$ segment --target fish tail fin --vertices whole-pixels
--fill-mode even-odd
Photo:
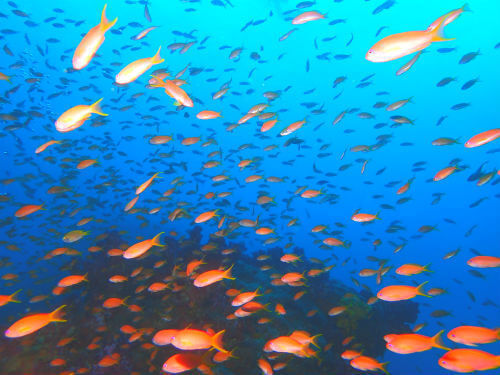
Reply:
[[[425,296],[426,297],[432,297],[429,295],[425,294],[425,292],[423,290],[424,285],[428,283],[428,281],[426,281],[424,282],[417,287],[417,295]]]
[[[126,301],[131,297],[129,296],[125,296],[127,297],[123,298],[122,303],[123,305],[128,307],[130,305],[126,304]]]
[[[152,240],[152,245],[157,246],[164,246],[160,241],[160,239],[161,235],[165,233],[166,232],[161,232],[157,234]]]
[[[224,353],[228,353],[228,351],[223,348],[223,344],[222,341],[225,330],[221,330],[214,335],[212,337],[212,346],[217,350]]]
[[[319,334],[317,335],[316,335],[312,337],[311,336],[311,340],[310,343],[315,346],[319,349],[320,349],[320,347],[317,343],[316,341],[319,337],[323,335],[324,334]]]
[[[236,359],[238,359],[240,358],[234,355],[234,350],[235,352],[236,348],[228,352],[229,357]]]
[[[385,366],[386,367],[389,362],[383,362],[385,363],[381,363],[380,366],[380,370],[384,372],[386,375],[390,375],[390,373],[386,370]]]
[[[150,86],[154,88],[163,87],[165,85],[165,81],[161,78],[159,76],[153,75],[151,76],[158,82],[154,84],[150,84]]]
[[[62,319],[61,312],[61,310],[67,305],[62,305],[55,310],[50,313],[50,320],[54,322],[65,322],[68,320]]]
[[[88,278],[88,272],[85,274],[84,275],[82,280],[88,282],[87,276]]]
[[[161,47],[161,45],[158,50],[154,56],[152,58],[152,64],[158,64],[163,62],[164,60],[160,55]]]
[[[15,296],[23,289],[20,289],[18,290],[9,296],[9,298],[10,302],[19,303],[21,303],[21,301],[19,301],[15,299],[14,300]]]
[[[472,11],[468,3],[465,3],[461,8],[462,12],[472,12]]]
[[[431,263],[426,264],[424,267],[423,266],[425,272],[435,272],[429,269],[429,268],[431,265]]]
[[[102,116],[108,116],[108,114],[103,113],[101,108],[100,103],[103,99],[102,97],[101,99],[100,99],[91,105],[91,108],[92,112],[98,114]]]
[[[496,328],[495,331],[498,339],[500,340],[500,328]]]
[[[6,81],[11,84],[12,84],[11,79],[13,77],[9,76],[6,76]]]
[[[106,12],[107,4],[105,4],[103,10],[102,10],[100,26],[101,31],[105,32],[109,30],[110,28],[114,26],[118,19],[119,18],[115,18],[113,21],[109,21],[106,16]]]
[[[454,40],[456,38],[445,38],[444,36],[444,32],[445,22],[446,22],[448,18],[444,17],[443,18],[435,28],[430,31],[429,31],[431,35],[431,42],[435,42],[448,41]]]
[[[444,331],[445,330],[441,330],[435,335],[431,338],[433,348],[434,347],[439,348],[445,350],[450,350],[450,348],[445,347],[441,337]]]
[[[231,276],[231,272],[233,267],[234,267],[234,264],[232,265],[225,271],[224,272],[224,278],[226,279],[235,280],[235,278]]]
[[[381,220],[380,216],[378,215],[380,215],[380,211],[376,213],[375,218],[375,219],[380,220]]]

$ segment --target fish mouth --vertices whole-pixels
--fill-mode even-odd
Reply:
[[[378,58],[377,54],[373,53],[374,52],[370,50],[366,53],[365,58],[367,60],[373,62],[381,62],[385,61],[385,60]]]

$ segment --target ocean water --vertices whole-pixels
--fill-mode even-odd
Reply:
[[[353,349],[375,358],[392,374],[451,374],[437,362],[447,352],[439,347],[412,354],[397,354],[385,348],[384,335],[410,333],[419,324],[427,324],[417,333],[431,337],[443,329],[443,344],[450,349],[473,348],[500,356],[499,342],[468,346],[447,339],[448,331],[460,326],[500,327],[499,296],[499,139],[474,148],[463,147],[474,135],[498,128],[498,102],[500,41],[496,19],[500,6],[496,1],[470,1],[466,10],[444,28],[444,35],[454,40],[432,43],[405,74],[395,73],[416,54],[377,64],[366,59],[367,50],[389,35],[426,28],[439,17],[465,5],[457,1],[304,1],[278,0],[108,1],[106,15],[110,21],[118,18],[95,55],[84,69],[74,69],[71,59],[88,30],[99,24],[104,1],[5,1],[0,11],[0,73],[10,77],[10,82],[0,79],[1,246],[0,295],[9,295],[21,289],[14,302],[0,306],[2,332],[27,315],[50,312],[65,304],[64,323],[53,323],[21,338],[0,337],[0,374],[121,373],[161,373],[163,363],[174,354],[187,352],[175,347],[151,344],[154,333],[163,329],[225,329],[224,347],[234,351],[234,358],[190,371],[209,373],[260,373],[258,358],[287,365],[275,373],[362,373],[340,357],[344,350]],[[276,357],[263,347],[270,340],[291,334],[295,330],[306,330],[313,336],[319,334],[317,353],[287,352]],[[424,291],[440,287],[445,293],[431,297],[417,296],[409,303],[378,300],[373,306],[365,302],[385,287],[395,285],[416,286],[425,282]],[[104,117],[94,113],[76,130],[60,133],[55,124],[68,109],[100,100]],[[249,317],[235,318],[228,290],[253,291],[257,286],[263,295],[256,298],[268,307]],[[192,108],[176,102],[163,88],[153,88],[152,74],[169,73],[172,80],[185,68],[180,86],[194,102]],[[153,56],[160,46],[163,60],[126,85],[116,84],[115,77],[128,63]],[[200,288],[184,273],[192,260],[205,260],[196,272],[231,268],[232,277]],[[120,252],[161,232],[163,247],[155,246],[140,258],[126,259]],[[328,316],[329,309],[340,304],[345,292],[364,302],[360,315],[347,315],[355,303],[339,316]],[[88,273],[87,281],[53,292],[61,278]],[[480,255],[496,257],[497,267],[475,268],[466,261]],[[305,274],[297,286],[271,284],[289,271]],[[416,263],[432,271],[410,276],[396,274],[398,266]],[[295,26],[291,20],[308,10],[325,17]],[[111,310],[102,306],[104,299],[128,297],[125,305]],[[119,329],[127,323],[142,333],[134,342]],[[43,205],[43,209],[20,218],[15,214],[26,205]],[[434,182],[434,175],[448,166],[458,167],[448,178]],[[378,217],[364,224],[351,219],[358,211]],[[74,229],[90,232],[69,243],[62,238]],[[279,260],[282,253],[300,254],[302,260],[289,264]],[[242,125],[237,122],[257,104],[266,104]],[[200,120],[196,115],[205,110],[220,112],[220,117]],[[120,359],[108,367],[100,365],[102,358],[119,353]],[[290,124],[306,120],[293,134],[280,135]],[[215,209],[217,216],[199,224],[197,216]],[[161,174],[138,195],[136,189],[155,173]],[[405,98],[411,100],[395,111],[387,111],[387,106]],[[431,143],[442,136],[455,140],[450,145],[436,146]],[[165,289],[156,293],[145,290],[154,282],[164,283]],[[151,137],[172,136],[164,145],[150,144]],[[384,270],[384,275],[359,276],[363,269]],[[111,283],[109,277],[120,274],[129,277],[125,283]],[[54,249],[70,247],[79,253],[56,255]],[[338,238],[344,246],[326,246],[325,238]],[[263,122],[277,118],[276,125],[262,133]],[[60,141],[35,154],[35,149],[49,140]],[[78,162],[91,159],[98,163],[78,170]],[[132,38],[151,26],[157,26],[139,41]],[[413,123],[396,123],[390,116],[403,116]],[[324,293],[331,290],[340,300],[324,300]],[[139,199],[132,210],[123,210],[136,195]],[[311,269],[322,269],[319,279],[307,274]],[[201,138],[191,146],[182,143],[189,137]],[[283,304],[287,314],[276,314],[276,304]],[[303,191],[312,189],[314,198],[302,198]],[[144,267],[139,277],[129,276],[137,267]],[[326,229],[313,234],[312,227],[325,224]],[[400,195],[397,191],[410,180],[409,189]],[[57,346],[61,338],[73,338],[69,344]],[[269,228],[270,234],[256,234],[257,228]],[[213,95],[226,87],[228,91],[216,100]],[[292,296],[303,290],[306,297],[294,300]],[[261,178],[252,183],[245,180],[252,174]],[[51,194],[54,185],[68,190]],[[66,362],[56,367],[51,361],[60,358]],[[247,227],[240,220],[259,220]],[[270,260],[257,260],[258,255],[271,255]],[[131,311],[130,304],[141,306],[141,311]],[[272,198],[270,203],[257,202],[262,197]],[[198,359],[208,351],[194,350]],[[97,337],[97,349],[87,347]],[[110,249],[120,249],[117,256],[110,256]],[[354,335],[350,344],[341,342]],[[214,177],[227,176],[218,183]]]

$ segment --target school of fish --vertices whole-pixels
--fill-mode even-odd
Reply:
[[[243,59],[264,63],[265,49],[251,53],[243,46],[215,46],[198,29],[188,33],[176,31],[173,39],[161,14],[154,14],[156,0],[131,1],[136,18],[122,17],[118,3],[89,2],[94,18],[75,22],[76,11],[55,8],[45,21],[25,3],[8,1],[0,11],[0,19],[21,21],[34,33],[44,33],[45,46],[30,41],[41,37],[5,27],[0,31],[4,54],[0,63],[2,143],[11,145],[1,158],[9,168],[3,174],[2,214],[0,311],[17,308],[3,318],[3,344],[30,346],[38,334],[69,325],[78,313],[128,320],[116,333],[104,324],[97,326],[91,342],[77,343],[71,329],[53,349],[50,373],[65,375],[102,373],[127,361],[119,346],[93,362],[66,359],[65,351],[87,351],[99,348],[104,335],[129,342],[123,348],[147,352],[150,372],[175,374],[194,370],[206,374],[219,374],[227,361],[247,361],[238,355],[240,343],[224,339],[250,318],[270,327],[255,361],[244,363],[250,373],[286,373],[296,360],[320,362],[327,356],[338,356],[354,372],[391,373],[391,365],[358,348],[355,337],[341,337],[342,348],[326,340],[324,326],[308,333],[297,323],[293,331],[280,330],[280,322],[307,310],[304,320],[319,313],[334,320],[349,313],[349,306],[330,303],[326,309],[299,308],[315,278],[350,266],[353,286],[371,293],[365,306],[411,300],[437,306],[445,290],[433,284],[432,273],[446,272],[437,264],[456,261],[465,251],[449,249],[443,240],[432,259],[412,254],[413,263],[400,258],[415,241],[439,231],[438,220],[454,226],[454,219],[432,217],[407,238],[403,219],[386,222],[385,213],[404,209],[419,183],[432,184],[432,205],[439,204],[452,180],[471,182],[464,189],[494,188],[500,181],[500,159],[492,158],[480,165],[467,165],[460,156],[479,148],[499,152],[500,129],[497,118],[470,126],[467,134],[448,133],[428,140],[430,154],[454,149],[456,157],[444,166],[417,162],[398,181],[382,181],[387,167],[377,162],[377,152],[391,146],[404,127],[419,127],[418,118],[410,119],[405,113],[420,97],[396,97],[381,91],[371,113],[354,105],[331,114],[335,101],[300,103],[302,115],[290,120],[282,98],[293,92],[294,81],[308,78],[295,77],[272,92],[266,88],[280,84],[270,76],[257,78],[259,64],[248,72],[248,83],[231,78],[240,68],[247,72]],[[500,368],[500,355],[490,351],[487,346],[500,340],[500,326],[456,325],[422,334],[427,320],[421,313],[412,331],[386,332],[378,338],[390,352],[405,356],[426,351],[436,352],[433,367],[466,374]],[[383,70],[393,69],[389,62],[413,55],[390,72],[396,79],[418,68],[420,56],[447,54],[446,45],[450,40],[460,47],[460,38],[448,37],[448,27],[476,14],[466,5],[443,11],[437,2],[424,2],[429,19],[416,20],[423,26],[418,30],[380,28],[374,44],[365,48],[363,63]],[[347,23],[336,15],[335,5],[304,1],[281,13],[283,30],[267,36],[280,48],[301,33],[319,32],[321,26]],[[184,296],[185,303],[198,311],[201,320],[175,326],[165,317],[162,330],[139,317],[173,294]],[[381,184],[389,193],[348,202],[353,210],[333,225],[320,215],[294,209],[302,204],[322,211],[335,211],[335,205],[360,177],[367,186]],[[500,268],[499,249],[471,250],[460,269],[480,279],[484,288],[494,288]],[[268,283],[254,289],[234,287],[244,276],[244,262],[236,262],[237,245],[221,249],[220,245],[244,241]],[[334,137],[320,131],[362,127],[371,121],[385,121],[374,126],[392,128],[370,142],[363,136],[340,146]],[[190,256],[178,252],[167,262],[170,241],[189,241],[188,232],[198,226],[208,240]],[[110,284],[117,294],[99,296],[99,305],[82,307],[70,298],[99,283]],[[357,269],[356,254],[360,238],[350,237],[345,226],[355,226],[370,252],[390,250],[369,258],[377,267]],[[299,234],[328,257],[309,269],[298,268],[315,258],[295,252],[294,236]],[[217,68],[196,67],[201,60],[178,66],[173,54],[188,56],[195,48],[211,50]],[[42,295],[27,294],[25,280],[50,268],[51,293]],[[225,304],[197,307],[194,294],[213,288]],[[284,253],[279,260],[285,272],[276,271],[262,247],[279,246]],[[118,231],[127,242],[108,249],[99,245],[111,230]],[[326,52],[316,58],[329,63],[355,58],[346,54]],[[498,212],[498,196],[491,193],[470,204],[471,209],[486,201]],[[69,25],[82,34],[71,42],[56,37]],[[210,310],[223,316],[228,325],[206,321],[202,316]],[[109,262],[100,269],[86,269],[86,258]],[[213,0],[210,5],[224,10],[239,6],[229,1]],[[268,18],[245,23],[241,34],[264,24]],[[352,84],[345,75],[333,79],[333,89]],[[279,288],[293,292],[293,302],[277,299]],[[479,51],[465,54],[457,65],[468,64],[480,55]],[[386,0],[372,11],[377,14],[399,4]],[[17,272],[9,252],[27,259]],[[169,130],[169,123],[185,121],[183,134]],[[185,17],[196,10],[197,1],[185,1]],[[451,112],[466,110],[472,103],[462,102],[451,106]],[[371,85],[373,74],[356,83],[359,90]],[[464,93],[479,82],[477,78],[463,82]],[[146,42],[154,35],[162,33],[163,44]],[[48,80],[53,92],[42,92],[40,83]],[[498,291],[491,302],[499,318]],[[457,78],[445,77],[436,86],[446,86]],[[210,259],[215,252],[223,260],[216,267]],[[58,59],[67,67],[62,70],[48,63]],[[449,314],[444,310],[435,310],[429,319]],[[200,85],[197,76],[216,75]],[[402,143],[396,158],[407,159]],[[169,306],[164,315],[176,315],[176,306]],[[374,211],[369,201],[385,201]],[[53,52],[52,45],[62,46],[62,55]],[[313,134],[318,138],[319,152],[315,153]],[[121,58],[126,52],[138,57],[133,60]],[[161,357],[161,369],[151,363]],[[30,247],[44,249],[35,256]],[[145,266],[150,259],[155,259],[153,268]],[[62,258],[69,263],[57,270]],[[26,164],[32,172],[20,174]],[[356,168],[356,176],[343,177]],[[307,70],[312,63],[303,55]],[[464,234],[471,236],[475,225]],[[165,356],[167,348],[176,354]],[[370,284],[361,284],[355,275]],[[449,116],[443,115],[437,127]]]

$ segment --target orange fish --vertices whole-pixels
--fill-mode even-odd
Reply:
[[[283,262],[288,263],[293,263],[300,260],[300,256],[298,256],[294,254],[285,254],[279,259]]]
[[[453,349],[444,354],[438,361],[439,365],[444,368],[456,372],[465,373],[469,372],[480,371],[495,369],[500,367],[500,357],[477,349]]]
[[[192,107],[194,106],[193,102],[186,92],[172,81],[170,80],[164,80],[157,76],[152,76],[157,80],[157,84],[152,84],[151,87],[160,87],[164,88],[166,93],[171,97],[175,99],[178,103],[186,107]]]
[[[361,354],[361,352],[353,350],[345,350],[341,355],[342,358],[346,360],[350,360],[360,356]]]
[[[462,344],[472,346],[476,346],[476,344],[482,344],[491,343],[500,340],[500,328],[496,329],[491,329],[483,327],[473,326],[460,326],[450,330],[447,336],[450,340]]]
[[[459,170],[459,168],[455,166],[449,166],[437,172],[433,179],[434,181],[438,181],[442,180],[446,178],[458,170]]]
[[[492,129],[478,134],[469,139],[465,144],[465,147],[470,148],[478,147],[486,144],[495,140],[500,137],[500,128],[495,128],[497,129]]]
[[[397,268],[395,272],[400,275],[409,276],[415,275],[424,272],[430,272],[427,267],[430,265],[423,266],[416,264],[405,264]]]
[[[200,260],[194,260],[190,262],[189,262],[186,268],[186,275],[189,276],[190,276],[200,265],[207,264]]]
[[[210,110],[202,110],[204,111],[200,111],[196,116],[198,119],[205,120],[214,119],[218,117],[222,117],[219,112],[212,111]]]
[[[292,21],[292,24],[297,25],[325,18],[325,15],[322,14],[316,11],[307,11],[303,13],[302,13],[294,18]]]
[[[188,329],[179,330],[174,336],[172,340],[171,344],[177,348],[183,350],[193,350],[208,349],[212,347],[219,351],[227,353],[228,351],[223,348],[222,340],[225,330],[220,331],[212,335],[211,335],[204,331],[196,329],[186,328]]]
[[[7,304],[8,303],[19,303],[21,302],[13,298],[22,290],[19,290],[10,295],[0,295],[0,306],[3,306]]]
[[[219,209],[215,209],[217,210],[208,211],[201,214],[195,219],[195,223],[202,223],[207,221],[213,218],[213,217],[217,217],[220,216],[216,214]]]
[[[416,31],[404,32],[388,36],[384,38],[371,47],[365,56],[368,61],[375,62],[385,62],[397,59],[424,49],[431,45],[434,42],[448,41],[453,39],[443,37],[443,29],[447,21],[451,16],[447,18],[442,18],[441,20],[434,28],[421,31]]]
[[[427,281],[416,287],[413,286],[397,285],[388,286],[382,289],[377,293],[377,297],[382,300],[387,301],[398,301],[405,300],[413,298],[418,295],[430,297],[424,293],[422,288],[427,282]]]
[[[52,140],[45,143],[38,147],[35,151],[36,154],[38,154],[44,151],[45,151],[46,148],[54,144],[58,144],[63,143],[60,141]]]
[[[116,75],[115,80],[116,84],[124,85],[132,82],[137,79],[154,65],[162,63],[164,59],[160,57],[161,45],[153,57],[139,59],[131,63],[126,66]]]
[[[257,363],[259,368],[260,368],[264,375],[273,375],[273,369],[270,364],[266,359],[262,358],[260,358]]]
[[[450,348],[445,347],[441,339],[441,336],[444,331],[442,330],[432,337],[422,335],[413,333],[409,334],[393,334],[385,335],[384,338],[387,344],[386,345],[387,349],[398,354],[409,354],[428,350],[434,347],[446,350]]]
[[[377,213],[376,215],[370,214],[360,213],[356,213],[352,215],[351,220],[358,222],[364,223],[365,222],[370,222],[377,219],[380,220]]]
[[[107,355],[101,359],[98,363],[98,366],[101,367],[110,367],[115,365],[119,363],[120,357],[121,356],[117,353],[114,353],[110,355]]]
[[[164,246],[160,241],[160,237],[165,232],[161,232],[154,237],[154,238],[139,242],[131,246],[125,251],[123,253],[123,257],[126,259],[131,259],[136,258],[142,255],[148,251],[151,247],[156,246],[160,247]]]
[[[385,367],[387,363],[379,363],[376,359],[366,356],[362,356],[362,355],[354,358],[350,361],[350,365],[354,368],[363,371],[375,371],[380,370],[389,375]]]
[[[246,292],[238,294],[233,300],[231,304],[236,307],[236,306],[240,306],[245,304],[249,302],[255,298],[262,295],[258,294],[258,289],[260,288],[258,288],[253,292]]]
[[[83,160],[77,164],[77,169],[84,169],[89,167],[97,163],[98,163],[98,161],[94,159],[85,159],[87,160]]]
[[[145,191],[151,184],[155,178],[162,178],[157,176],[161,173],[159,172],[157,172],[151,177],[137,188],[135,194],[138,195]]]
[[[58,308],[50,313],[43,313],[31,315],[24,317],[17,321],[8,328],[5,332],[5,336],[9,338],[13,338],[22,337],[37,331],[52,322],[65,322],[67,321],[61,318],[61,310],[67,305],[63,305]]]
[[[477,268],[489,268],[500,267],[500,257],[490,256],[477,256],[468,260],[467,263],[469,266]]]
[[[87,66],[105,39],[104,34],[117,22],[117,18],[111,22],[107,20],[105,12],[106,12],[107,3],[102,11],[100,24],[92,28],[81,41],[75,51],[72,61],[73,69],[80,70]]]
[[[413,177],[412,179],[408,180],[408,182],[404,185],[399,188],[396,193],[397,194],[399,195],[404,193],[409,190],[410,187],[414,179]]]
[[[167,373],[177,374],[197,368],[203,363],[203,358],[200,354],[188,353],[179,353],[172,356],[165,361],[162,367],[162,370]]]
[[[59,116],[55,124],[56,129],[60,132],[68,132],[74,130],[83,125],[84,122],[90,118],[93,113],[103,116],[108,116],[107,114],[103,113],[99,103],[103,100],[102,98],[90,105],[78,105],[69,109]]]
[[[231,277],[231,272],[233,265],[226,270],[213,270],[207,271],[197,276],[194,281],[194,285],[197,287],[204,287],[212,284],[221,280],[226,279],[234,280],[235,278]]]
[[[152,340],[154,344],[159,346],[163,346],[171,344],[173,339],[175,336],[179,331],[180,330],[171,329],[167,329],[165,330],[161,330],[157,332],[154,336]]]
[[[116,308],[122,306],[127,306],[125,302],[130,297],[127,297],[123,299],[117,298],[112,298],[114,297],[106,299],[103,303],[103,307],[107,309]]]
[[[16,211],[15,216],[19,218],[24,217],[33,213],[39,210],[42,210],[43,208],[43,204],[41,205],[26,205]]]
[[[74,275],[68,276],[60,280],[58,284],[59,287],[68,287],[74,285],[75,285],[84,281],[88,281],[86,277],[87,277],[88,273],[82,276],[80,275]]]

